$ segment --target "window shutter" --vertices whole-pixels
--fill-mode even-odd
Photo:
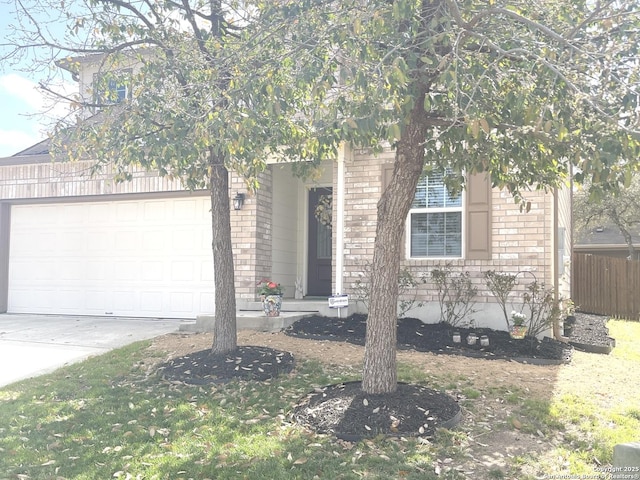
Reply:
[[[390,163],[392,164],[383,164],[381,168],[382,168],[382,180],[381,195],[390,183],[393,174],[394,164]]]
[[[491,204],[492,190],[488,173],[478,173],[480,174],[469,175],[467,180],[466,195],[466,253],[465,258],[473,260],[491,260],[491,237],[492,227]]]

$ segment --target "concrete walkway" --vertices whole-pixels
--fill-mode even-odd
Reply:
[[[181,322],[179,319],[148,319],[134,318],[12,314],[0,314],[0,388],[16,381],[50,372],[64,365],[82,360],[134,342],[177,331]]]

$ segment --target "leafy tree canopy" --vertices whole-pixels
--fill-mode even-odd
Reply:
[[[335,3],[310,2],[325,6],[299,22],[300,32],[309,32],[307,40],[325,47],[322,58],[333,69],[333,90],[323,111],[332,128],[361,145],[378,146],[385,140],[392,144],[401,140],[417,106],[428,133],[424,140],[427,168],[452,168],[456,171],[489,171],[494,185],[508,188],[517,198],[528,186],[555,186],[567,178],[570,166],[575,165],[577,181],[588,179],[603,189],[629,183],[639,152],[638,59],[638,1],[562,2],[551,0],[520,2],[432,0],[359,1],[347,0],[336,7]]]
[[[377,228],[371,277],[372,285],[363,373],[363,389],[369,393],[387,393],[396,389],[395,330],[397,295],[395,280],[398,275],[404,226],[418,180],[423,170],[453,171],[447,178],[454,188],[464,184],[463,173],[488,172],[493,185],[508,189],[519,202],[525,199],[527,189],[556,187],[569,178],[575,166],[577,181],[590,180],[601,189],[610,189],[628,183],[637,166],[640,143],[638,99],[638,6],[636,1],[568,2],[549,0],[514,2],[462,0],[349,0],[325,3],[309,0],[302,3],[319,7],[291,25],[294,39],[315,46],[316,54],[334,75],[322,74],[332,83],[326,91],[316,124],[360,146],[378,148],[386,142],[395,147],[394,173],[378,204]],[[289,2],[286,8],[299,9],[299,2]]]
[[[96,89],[106,91],[109,84],[126,84],[131,92],[126,102],[116,103],[107,97],[87,92],[69,99],[76,111],[57,126],[53,154],[64,159],[94,159],[96,169],[114,161],[122,179],[129,178],[129,165],[141,165],[167,175],[183,178],[189,188],[204,188],[208,181],[209,151],[224,158],[225,166],[245,176],[250,187],[257,187],[257,174],[264,170],[267,155],[316,161],[333,156],[333,149],[312,133],[312,125],[304,114],[314,93],[298,74],[298,63],[305,58],[304,45],[288,51],[281,33],[288,18],[268,16],[269,8],[254,2],[207,0],[168,2],[105,0],[31,0],[14,3],[20,23],[12,34],[14,47],[6,57],[20,58],[32,49],[37,48],[36,62],[40,68],[55,59],[58,65],[79,75],[82,67],[92,63],[97,66]],[[319,66],[305,60],[306,75],[317,78]],[[65,35],[51,33],[47,25],[66,25]],[[42,20],[44,11],[50,12],[46,21]],[[87,120],[88,113],[97,113]],[[55,93],[45,82],[44,87]]]
[[[635,250],[634,241],[637,241],[638,226],[640,226],[640,178],[635,174],[629,186],[623,187],[609,195],[599,195],[599,190],[588,184],[574,195],[574,223],[577,236],[585,238],[589,235],[588,230],[597,227],[612,227],[618,230],[627,246],[629,257],[633,259]]]

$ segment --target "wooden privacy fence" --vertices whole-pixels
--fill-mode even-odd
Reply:
[[[573,254],[571,287],[572,291],[572,299],[579,310],[584,312],[634,320],[638,320],[640,316],[640,261],[587,254]]]

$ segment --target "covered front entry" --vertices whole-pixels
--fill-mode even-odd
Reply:
[[[135,197],[114,201],[12,205],[11,211],[8,301],[8,313],[31,313],[152,317],[194,318],[200,313],[213,311],[214,290],[211,239],[210,201],[207,196],[183,196],[174,198],[153,198]]]
[[[308,273],[307,296],[330,296],[332,284],[332,229],[331,216],[332,188],[313,188],[309,190],[308,233]]]

